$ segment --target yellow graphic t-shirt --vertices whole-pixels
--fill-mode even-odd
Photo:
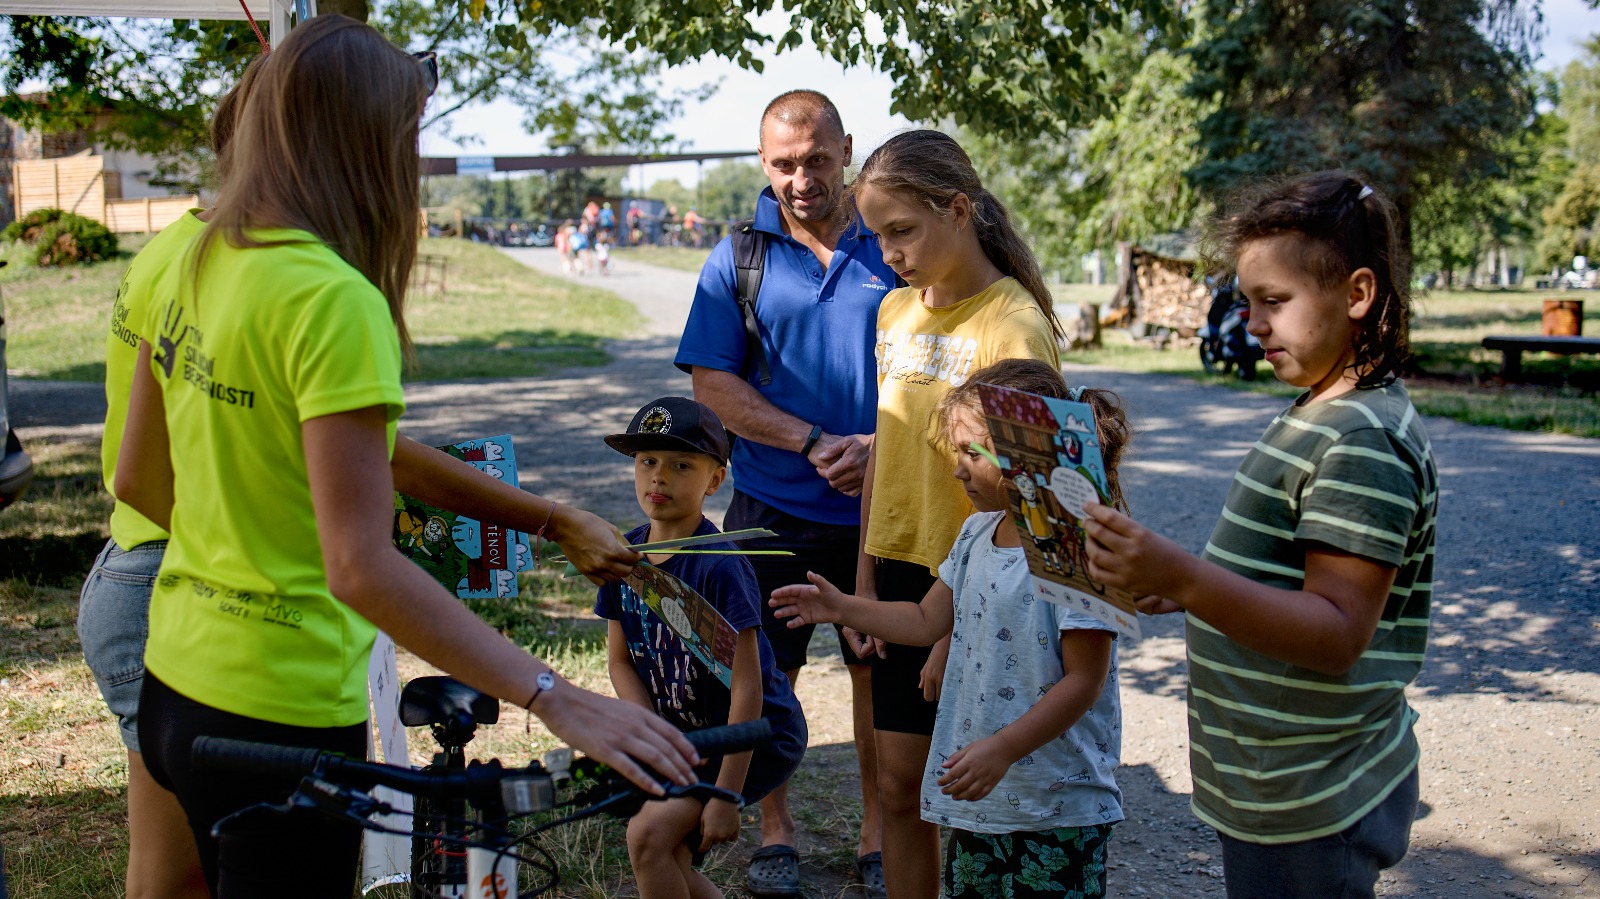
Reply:
[[[251,237],[290,244],[238,249],[219,237],[195,276],[188,264],[171,267],[149,312],[153,372],[162,384],[175,478],[172,536],[152,597],[146,663],[149,671],[189,699],[235,714],[306,727],[347,726],[367,719],[366,674],[375,628],[329,592],[309,486],[301,426],[308,419],[375,406],[387,406],[389,447],[403,404],[398,337],[383,294],[310,233],[263,229]]]
[[[149,334],[140,332],[157,284],[206,226],[196,215],[201,210],[191,209],[152,239],[131,263],[121,283],[113,309],[107,339],[105,393],[108,402],[102,446],[102,463],[104,482],[108,493],[114,493],[113,482],[126,422],[131,386],[141,338],[149,339]],[[111,537],[125,552],[145,543],[168,538],[167,532],[124,503],[116,502],[110,520]]]
[[[931,441],[935,406],[950,388],[964,384],[971,373],[1005,358],[1033,358],[1059,368],[1059,351],[1049,322],[1033,298],[1018,281],[1009,277],[956,304],[935,309],[923,305],[920,289],[902,288],[888,293],[879,310],[876,349],[879,384],[875,470],[865,545],[868,554],[923,565],[936,575],[965,519],[975,510],[953,474],[955,457]]]

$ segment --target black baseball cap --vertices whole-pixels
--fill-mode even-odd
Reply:
[[[713,411],[705,405],[685,397],[667,396],[649,402],[634,415],[625,433],[604,437],[606,444],[621,453],[631,456],[643,450],[661,450],[702,453],[713,456],[724,466],[728,462],[730,447],[727,431]]]

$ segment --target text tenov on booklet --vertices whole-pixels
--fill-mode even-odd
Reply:
[[[978,388],[998,462],[1008,482],[1013,517],[1021,537],[1036,596],[1083,612],[1134,638],[1141,634],[1132,594],[1096,582],[1089,577],[1082,509],[1088,500],[1107,502],[1107,482],[1092,407],[1086,403],[1057,399],[981,383]]]
[[[510,597],[517,593],[517,573],[531,567],[532,556],[528,535],[496,524],[486,523],[427,505],[396,492],[394,542],[401,552],[460,598]],[[518,486],[518,476],[511,436],[503,435],[438,447],[443,451],[512,486]]]

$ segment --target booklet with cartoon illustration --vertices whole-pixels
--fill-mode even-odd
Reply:
[[[1008,493],[1038,597],[1079,610],[1134,638],[1141,634],[1132,595],[1093,581],[1088,572],[1082,507],[1089,500],[1107,501],[1108,487],[1092,407],[1086,403],[1051,398],[981,383],[978,388],[999,465],[1010,484]]]
[[[394,542],[401,552],[460,598],[510,597],[517,593],[517,573],[531,566],[532,555],[528,535],[496,524],[487,523],[436,508],[396,492]],[[438,447],[444,452],[470,464],[494,478],[518,487],[518,476],[511,436],[502,435]]]
[[[731,689],[731,676],[738,634],[721,613],[689,585],[654,565],[645,563],[636,566],[624,581],[657,615],[703,665],[726,686]]]

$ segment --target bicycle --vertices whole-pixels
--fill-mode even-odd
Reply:
[[[492,723],[498,718],[498,702],[449,678],[415,678],[402,694],[402,724],[431,726],[442,748],[433,765],[420,769],[354,759],[329,751],[212,737],[196,738],[191,756],[197,769],[245,775],[275,774],[302,777],[299,786],[282,804],[264,803],[235,812],[212,826],[214,836],[244,815],[305,809],[348,819],[369,830],[413,837],[411,896],[417,899],[474,895],[492,899],[532,899],[554,890],[559,883],[558,866],[536,838],[549,830],[602,814],[626,820],[652,799],[681,797],[720,798],[743,805],[741,796],[705,782],[683,787],[661,778],[666,795],[654,798],[603,764],[561,746],[523,768],[504,767],[498,759],[466,762],[464,747],[478,723]],[[703,759],[750,750],[772,735],[768,721],[757,720],[685,733]],[[396,808],[366,792],[380,785],[417,797],[411,831],[395,830],[371,820],[373,816],[396,814]],[[518,879],[522,867],[536,871],[534,889],[522,891]],[[548,820],[529,824],[538,815]]]

